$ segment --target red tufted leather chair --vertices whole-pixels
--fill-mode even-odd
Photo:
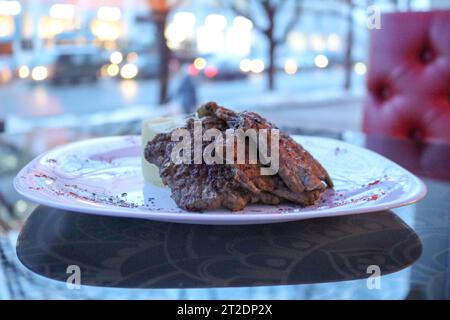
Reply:
[[[408,138],[432,142],[439,142],[450,143],[450,11],[431,11],[426,12],[391,13],[383,15],[381,19],[381,29],[371,30],[371,36],[368,79],[367,81],[368,93],[365,104],[363,127],[364,131],[371,134]]]

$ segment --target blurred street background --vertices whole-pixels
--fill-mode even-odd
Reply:
[[[64,284],[47,285],[47,281],[26,270],[17,259],[15,247],[18,232],[27,217],[37,207],[36,203],[26,200],[13,190],[12,182],[19,170],[40,153],[67,143],[100,136],[139,134],[142,119],[193,112],[197,106],[212,100],[236,111],[245,110],[258,112],[290,134],[309,134],[343,139],[356,144],[365,138],[360,134],[366,77],[370,69],[368,62],[370,28],[375,26],[380,14],[399,11],[423,11],[450,7],[450,0],[0,0],[0,236],[0,261],[0,287],[0,298],[80,298],[87,293],[77,296],[67,292]],[[108,288],[88,289],[90,298],[108,298]],[[326,298],[335,294],[327,287],[317,296]],[[310,287],[306,287],[304,297],[317,297]],[[339,297],[348,298],[347,292],[339,289]],[[132,294],[125,290],[121,294],[126,297]],[[142,291],[142,297],[148,297],[148,291]]]
[[[359,130],[365,76],[367,70],[368,34],[367,22],[373,6],[382,12],[414,10],[424,10],[445,5],[446,0],[323,0],[319,1],[295,0],[100,0],[96,1],[78,0],[0,0],[0,129],[11,133],[32,131],[37,128],[69,127],[78,125],[101,124],[192,111],[194,107],[211,99],[236,110],[245,109],[259,111],[281,126],[300,125],[310,129]]]

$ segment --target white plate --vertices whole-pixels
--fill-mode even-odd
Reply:
[[[224,209],[200,213],[187,212],[178,208],[170,197],[170,189],[144,184],[141,172],[140,143],[140,136],[118,136],[81,141],[63,146],[38,157],[21,170],[14,180],[14,186],[21,195],[37,203],[52,207],[87,213],[120,217],[130,217],[172,222],[204,224],[254,224],[280,222],[322,217],[379,211],[410,204],[419,200],[425,196],[426,188],[421,180],[406,170],[389,160],[371,151],[336,140],[314,137],[298,136],[294,137],[321,162],[329,173],[335,184],[334,190],[328,190],[319,204],[304,208],[291,204],[275,206],[263,205],[251,205],[242,211],[234,213]]]

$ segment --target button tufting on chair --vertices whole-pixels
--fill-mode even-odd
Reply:
[[[363,127],[365,132],[373,134],[400,137],[416,140],[450,143],[450,10],[438,10],[440,11],[396,13],[384,14],[381,19],[381,29],[371,30],[371,37],[369,63],[369,69],[367,81],[368,92],[365,104]]]
[[[424,140],[425,136],[423,130],[417,127],[412,127],[407,130],[407,136],[409,139],[419,141]]]
[[[382,101],[388,100],[392,93],[390,88],[386,85],[381,85],[376,91],[377,98]]]
[[[432,50],[432,49],[427,46],[420,51],[418,56],[420,61],[424,64],[430,63],[433,59],[434,54]]]

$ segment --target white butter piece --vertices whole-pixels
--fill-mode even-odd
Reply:
[[[145,147],[149,141],[153,139],[158,133],[168,132],[176,128],[184,126],[188,117],[184,116],[177,117],[149,119],[142,122],[141,133],[141,144],[142,148],[141,153],[142,173],[145,181],[154,185],[160,186],[164,186],[164,185],[159,175],[159,171],[158,167],[150,163],[145,159],[144,155],[144,151]]]

